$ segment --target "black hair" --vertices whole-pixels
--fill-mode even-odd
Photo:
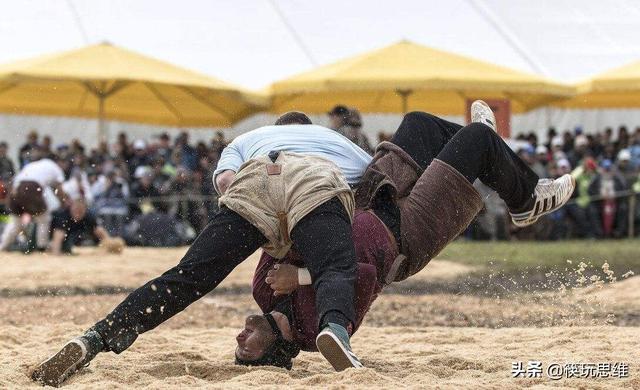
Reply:
[[[292,365],[292,359],[296,357],[300,351],[300,347],[294,342],[285,340],[273,317],[270,313],[266,313],[263,315],[267,320],[275,336],[276,336],[276,340],[271,344],[260,358],[253,360],[248,360],[242,359],[236,355],[235,358],[235,363],[239,365],[252,366],[274,366],[284,368],[291,371]]]
[[[308,125],[313,124],[309,117],[305,114],[301,112],[295,111],[291,111],[282,115],[276,120],[275,125],[279,126],[280,125],[299,124]]]

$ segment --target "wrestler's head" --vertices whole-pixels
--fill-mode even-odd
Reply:
[[[300,348],[293,340],[287,317],[281,313],[273,312],[262,315],[251,315],[246,318],[244,329],[236,336],[237,346],[235,353],[236,364],[251,366],[256,366],[269,365],[291,369],[292,365],[292,359],[298,355]]]
[[[306,125],[313,124],[309,117],[305,114],[301,112],[295,111],[291,111],[281,115],[274,124],[277,126],[285,125],[298,124]]]

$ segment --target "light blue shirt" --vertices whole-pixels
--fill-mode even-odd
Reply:
[[[342,172],[349,184],[357,184],[362,176],[372,157],[359,147],[343,136],[331,129],[316,125],[296,125],[270,126],[265,126],[243,134],[234,139],[223,151],[213,176],[215,187],[215,177],[223,171],[230,170],[237,172],[239,168],[244,162],[257,157],[267,155],[272,151],[283,151],[326,158],[336,164]]]

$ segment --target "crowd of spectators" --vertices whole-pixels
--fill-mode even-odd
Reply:
[[[183,228],[184,239],[173,244],[184,244],[205,226],[209,215],[217,210],[217,205],[211,175],[226,144],[224,134],[220,132],[209,142],[189,143],[189,132],[183,132],[173,139],[165,132],[149,142],[140,139],[130,140],[125,132],[119,134],[114,144],[100,143],[96,149],[88,149],[78,140],[54,146],[50,136],[40,136],[35,130],[27,135],[27,141],[20,147],[16,167],[7,154],[8,146],[5,142],[0,142],[0,200],[6,196],[10,181],[17,171],[30,162],[45,158],[53,159],[59,162],[65,174],[64,190],[74,199],[81,199],[87,207],[87,213],[93,218],[112,236],[126,237],[129,244],[145,244],[148,235],[139,233],[147,225],[180,224]],[[171,241],[171,237],[158,235],[158,241]],[[154,217],[144,219],[145,214]]]
[[[188,131],[181,133],[173,139],[165,132],[149,142],[140,139],[130,140],[125,132],[120,133],[114,144],[100,143],[96,149],[88,149],[78,140],[54,146],[50,136],[41,136],[32,130],[20,148],[16,167],[7,154],[7,144],[0,141],[0,212],[12,177],[24,165],[42,158],[61,160],[66,179],[64,191],[83,202],[75,213],[88,216],[87,226],[100,227],[107,235],[124,237],[129,245],[178,245],[187,243],[206,225],[208,218],[217,208],[216,196],[211,177],[226,143],[222,131],[208,142],[190,143]],[[579,128],[559,134],[551,127],[543,141],[535,133],[521,134],[511,142],[513,150],[542,178],[554,178],[571,172],[577,180],[577,188],[569,204],[530,228],[518,229],[511,225],[504,203],[489,189],[476,182],[477,187],[485,196],[485,209],[465,235],[472,239],[545,239],[626,237],[640,225],[640,208],[635,200],[636,193],[640,193],[640,126],[632,134],[623,125],[615,132],[611,127],[597,133],[586,134]],[[358,111],[344,106],[336,106],[328,113],[330,126],[371,154],[374,149],[362,131],[362,120]],[[378,142],[389,139],[382,131],[378,136]]]
[[[535,133],[519,134],[511,147],[540,177],[556,178],[570,172],[576,180],[577,186],[569,204],[545,218],[539,223],[527,229],[517,229],[508,224],[508,213],[503,204],[485,188],[478,186],[488,197],[485,213],[479,220],[475,230],[469,235],[484,238],[529,238],[554,240],[569,238],[620,238],[637,235],[640,225],[640,210],[636,197],[640,190],[640,126],[631,133],[624,125],[615,130],[609,127],[600,132],[586,134],[581,127],[560,134],[553,128],[549,129],[544,140],[540,140]]]

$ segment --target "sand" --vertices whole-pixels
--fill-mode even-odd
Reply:
[[[385,293],[374,304],[363,326],[353,339],[353,346],[368,368],[335,373],[319,354],[302,353],[291,370],[236,367],[232,361],[234,339],[245,316],[258,310],[250,295],[250,282],[257,259],[255,255],[231,274],[216,294],[208,295],[155,330],[144,335],[122,355],[103,354],[64,386],[70,388],[243,388],[247,387],[268,388],[287,386],[294,388],[380,388],[401,387],[424,388],[631,388],[640,389],[640,295],[640,277],[633,277],[608,285],[599,284],[573,290],[519,294],[502,298],[468,295]],[[106,255],[98,249],[83,249],[78,257],[3,255],[0,275],[0,388],[25,388],[33,385],[26,376],[30,368],[109,311],[126,296],[126,292],[175,264],[186,249],[143,249],[127,248],[124,256]],[[630,376],[623,379],[587,379],[511,378],[512,361],[541,360],[545,367],[550,363],[584,363],[625,362],[630,364]],[[424,283],[456,280],[475,269],[468,266],[436,260],[414,279]]]

